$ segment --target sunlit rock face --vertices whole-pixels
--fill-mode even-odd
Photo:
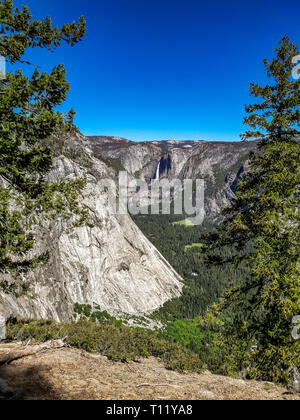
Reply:
[[[206,217],[212,219],[217,218],[223,207],[229,205],[234,195],[237,182],[247,168],[248,164],[249,153],[257,149],[257,142],[227,142],[183,141],[152,141],[139,143],[124,139],[117,140],[113,137],[94,136],[88,138],[91,147],[95,154],[109,160],[114,163],[118,162],[120,167],[133,177],[144,180],[150,184],[155,180],[165,177],[171,180],[175,178],[184,179],[205,179],[205,207]]]
[[[33,251],[38,254],[49,253],[49,260],[45,267],[39,267],[34,271],[24,274],[23,278],[18,280],[28,286],[28,291],[20,297],[0,289],[0,314],[6,317],[38,318],[65,321],[72,320],[74,303],[96,305],[112,314],[120,312],[134,315],[149,314],[163,305],[166,301],[180,296],[183,285],[180,277],[141,232],[128,215],[117,215],[112,207],[106,190],[99,181],[105,178],[114,179],[117,175],[116,170],[107,162],[95,157],[89,148],[87,139],[79,133],[72,135],[61,135],[50,140],[56,155],[53,169],[49,177],[51,180],[70,179],[83,175],[87,176],[87,185],[83,193],[83,202],[88,206],[90,213],[88,224],[78,228],[70,228],[62,219],[36,229],[36,245]],[[1,275],[0,281],[16,281],[6,275]],[[137,168],[133,162],[133,171]]]

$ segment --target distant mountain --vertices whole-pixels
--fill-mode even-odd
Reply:
[[[160,141],[138,142],[112,137],[95,136],[87,138],[94,153],[126,171],[133,177],[145,180],[150,184],[153,179],[165,177],[172,179],[177,178],[182,179],[189,178],[194,179],[199,178],[204,179],[206,184],[205,195],[205,208],[207,217],[213,219],[218,216],[222,208],[229,204],[234,194],[237,181],[247,168],[249,153],[255,151],[257,147],[257,142],[212,142],[189,140],[178,141],[170,140]]]

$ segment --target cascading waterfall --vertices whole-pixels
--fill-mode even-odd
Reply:
[[[153,183],[160,179],[160,171],[161,161],[160,161],[157,167],[156,173],[155,176],[151,181],[151,183]]]
[[[171,169],[171,158],[169,154],[166,158],[166,156],[162,157],[157,167],[155,176],[152,180],[152,182],[154,182],[160,179],[161,175],[166,174],[168,174]]]
[[[160,169],[161,161],[160,161],[157,168],[155,180],[159,180],[160,176]]]

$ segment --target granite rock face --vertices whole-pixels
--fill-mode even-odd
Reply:
[[[106,190],[101,183],[104,178],[112,179],[117,176],[115,170],[100,159],[95,158],[88,146],[88,140],[78,132],[71,137],[64,134],[50,140],[56,155],[53,169],[49,176],[50,180],[69,179],[86,175],[88,183],[83,193],[83,202],[88,206],[90,213],[88,223],[82,227],[72,228],[63,221],[58,220],[36,230],[36,246],[34,252],[41,254],[48,250],[50,258],[47,265],[26,274],[22,280],[27,287],[27,292],[18,298],[12,293],[0,291],[0,314],[7,318],[12,317],[51,319],[59,321],[70,321],[73,316],[74,303],[96,305],[112,314],[120,312],[134,315],[149,314],[163,305],[167,301],[180,295],[183,286],[181,278],[146,238],[128,215],[117,215],[112,207]],[[0,281],[14,282],[9,276],[1,275]]]
[[[185,141],[152,141],[139,143],[119,138],[98,136],[89,137],[90,145],[95,154],[116,163],[132,177],[144,180],[149,184],[155,179],[167,178],[172,181],[175,177],[181,180],[186,179],[205,179],[205,211],[207,219],[215,219],[219,215],[223,207],[229,205],[234,193],[235,185],[248,165],[249,153],[256,150],[258,142],[225,142]]]

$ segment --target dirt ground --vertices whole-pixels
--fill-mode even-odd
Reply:
[[[34,355],[30,355],[0,366],[0,399],[25,400],[186,400],[257,400],[300,399],[300,397],[289,393],[284,389],[271,384],[253,381],[244,381],[213,375],[208,372],[201,374],[181,374],[167,370],[159,360],[152,358],[126,364],[113,362],[102,356],[89,354],[79,350],[64,347],[46,349]],[[21,347],[21,344],[2,345],[0,347],[0,358]]]

